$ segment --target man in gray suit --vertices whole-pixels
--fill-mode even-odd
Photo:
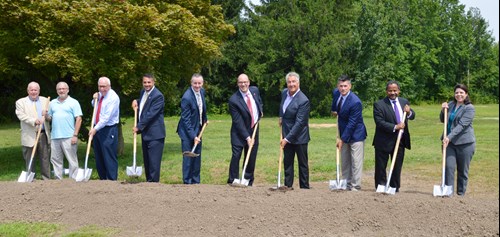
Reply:
[[[308,151],[307,153],[308,143],[310,139],[308,122],[309,118],[310,104],[307,97],[300,89],[300,76],[294,72],[289,72],[286,76],[287,89],[283,89],[279,115],[280,119],[279,123],[282,128],[283,139],[281,141],[281,146],[284,150],[284,160],[285,186],[293,190],[294,166],[294,157],[296,153],[297,155],[299,172],[299,184],[301,189],[309,189]]]

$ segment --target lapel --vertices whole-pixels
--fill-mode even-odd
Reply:
[[[198,115],[200,113],[198,103],[196,97],[196,95],[193,89],[191,88],[193,87],[190,87],[191,99],[192,103],[196,106],[195,107]],[[203,105],[204,105],[204,101],[203,100],[204,96],[203,95],[202,90],[200,90],[200,93],[202,104],[203,109],[205,109]]]
[[[344,114],[346,110],[343,108],[346,108],[347,105],[348,107],[350,103],[351,93],[349,93],[348,96],[346,96],[342,106],[341,105],[341,109],[344,109],[340,111],[338,111],[338,114]],[[338,98],[339,100],[342,95],[340,94]],[[340,105],[337,105],[337,109],[338,107]]]
[[[38,118],[38,115],[36,111],[35,110],[35,106],[34,108],[33,103],[29,97],[29,96],[25,98],[25,104],[24,102],[26,110],[29,111],[30,117],[33,117]],[[40,102],[41,102],[40,96],[39,98]],[[39,103],[42,104],[44,103]]]
[[[385,103],[388,111],[391,111],[387,114],[390,114],[392,119],[393,124],[394,123],[397,123],[396,118],[395,112],[393,106],[392,102],[391,101],[387,96],[384,100]],[[400,102],[401,104],[401,101]]]
[[[302,92],[300,91],[298,91],[292,98],[290,102],[285,111],[285,113],[287,113],[293,104],[294,105],[296,102],[296,98],[300,95],[298,94]],[[285,100],[288,95],[288,89],[287,92],[285,94]]]

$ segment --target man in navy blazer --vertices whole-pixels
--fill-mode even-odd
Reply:
[[[150,74],[145,74],[142,79],[143,88],[140,93],[140,98],[133,101],[131,106],[135,109],[138,109],[138,119],[137,126],[132,129],[136,133],[141,134],[142,138],[142,147],[145,173],[147,182],[159,182],[161,163],[166,133],[164,121],[164,95],[155,86],[155,78]]]
[[[299,174],[299,184],[301,189],[309,189],[309,179],[308,156],[308,143],[310,139],[308,122],[309,120],[310,104],[308,98],[300,89],[300,76],[294,72],[290,72],[286,76],[287,89],[283,90],[279,114],[280,119],[279,123],[282,128],[282,132],[283,138],[280,143],[282,148],[284,149],[284,160],[285,186],[293,190],[294,168],[294,160],[295,154],[297,154]]]
[[[361,101],[355,93],[351,92],[351,83],[350,79],[347,75],[343,75],[338,79],[337,88],[333,91],[332,110],[332,115],[337,118],[338,124],[339,138],[336,145],[341,150],[342,168],[342,175],[344,179],[346,179],[348,190],[356,191],[361,189],[361,179],[363,170],[364,150],[364,142],[367,136],[366,128],[363,120],[362,113],[363,107]]]
[[[409,128],[408,127],[408,119],[412,121],[415,117],[415,112],[410,108],[408,99],[398,97],[400,92],[400,86],[398,82],[394,81],[389,81],[386,86],[386,91],[387,97],[376,102],[373,106],[373,114],[376,126],[375,134],[373,141],[373,145],[375,149],[375,189],[379,185],[386,185],[387,180],[386,171],[389,156],[394,159],[393,155],[399,130],[403,129],[403,134],[400,142],[392,175],[389,185],[394,188],[399,192],[400,184],[400,178],[404,157],[405,148],[411,149]],[[406,118],[403,118],[403,111],[407,112]],[[400,121],[397,121],[399,116]]]
[[[252,186],[254,179],[254,175],[255,165],[259,141],[258,126],[255,137],[252,141],[252,135],[255,125],[263,115],[263,105],[258,88],[254,86],[250,86],[250,80],[246,74],[240,74],[237,80],[237,84],[240,89],[232,95],[229,100],[229,109],[232,119],[231,134],[232,156],[229,169],[229,177],[226,183],[231,184],[234,180],[239,178],[239,162],[243,151],[246,159],[247,152],[251,152],[244,176],[245,179],[249,180],[248,186]],[[253,143],[252,151],[247,150]]]
[[[199,184],[200,182],[201,159],[202,145],[201,138],[198,137],[203,124],[207,122],[206,104],[205,97],[205,91],[203,88],[203,78],[201,74],[196,73],[192,75],[190,88],[186,90],[181,100],[181,114],[177,129],[177,132],[181,140],[182,151],[191,151],[196,141],[198,144],[194,152],[198,154],[200,155],[196,157],[183,156],[183,184]]]

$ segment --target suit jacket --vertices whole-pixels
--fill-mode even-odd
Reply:
[[[177,132],[181,140],[188,140],[192,141],[196,137],[197,137],[201,129],[200,123],[200,119],[199,110],[195,94],[190,86],[185,92],[181,100],[181,116],[177,128]],[[203,107],[201,122],[203,125],[207,120],[206,105],[205,94],[205,90],[202,88],[200,91]]]
[[[20,121],[21,131],[21,140],[22,146],[33,147],[36,139],[36,135],[38,131],[36,125],[35,127],[35,122],[38,116],[34,109],[33,104],[29,98],[29,96],[16,100],[16,115]],[[48,141],[49,145],[51,140],[50,137],[50,123],[46,119],[44,122],[45,132],[47,136]],[[39,96],[40,103],[43,107],[47,102],[47,97]]]
[[[242,95],[240,91],[238,90],[230,97],[229,102],[229,108],[232,119],[231,132],[231,144],[241,146],[247,145],[246,138],[250,136],[251,137],[253,132],[253,128],[251,127],[252,117],[246,103],[246,99]],[[254,86],[250,86],[249,90],[254,99],[257,106],[259,117],[254,119],[258,121],[263,115],[263,105],[258,88]],[[255,144],[258,144],[258,136],[256,133],[256,139]]]
[[[143,140],[148,141],[160,139],[165,138],[166,134],[166,130],[164,120],[164,105],[165,103],[163,94],[155,87],[153,88],[149,94],[147,99],[143,107],[143,110],[140,116],[137,124],[137,128],[138,128]],[[139,105],[146,90],[142,89],[138,101],[137,99]]]
[[[400,130],[394,130],[395,125],[397,124],[396,120],[396,116],[393,107],[389,98],[385,96],[385,98],[376,102],[373,106],[373,114],[375,122],[376,127],[375,134],[373,142],[373,146],[377,149],[387,152],[393,152],[399,131]],[[412,121],[415,117],[415,113],[411,108],[410,115],[407,114],[407,118],[405,118],[405,126],[403,135],[400,142],[406,149],[411,149],[409,126],[408,125],[408,119]],[[405,105],[409,104],[408,100],[404,98],[398,97],[398,100],[403,110]]]
[[[338,89],[334,89],[333,91],[332,112],[337,112],[338,124],[340,135],[341,140],[346,143],[351,143],[356,142],[363,141],[367,138],[367,133],[365,125],[363,120],[362,113],[363,107],[361,101],[356,94],[351,91],[346,97],[342,107],[341,106],[341,111],[337,111],[337,101],[341,95]]]
[[[300,91],[297,92],[284,112],[283,111],[283,106],[284,102],[287,97],[288,89],[284,89],[282,93],[279,115],[282,120],[282,130],[283,136],[289,143],[294,144],[304,144],[308,143],[310,139],[308,121],[309,120],[310,104],[308,99],[305,94]]]
[[[454,118],[450,125],[452,126],[449,132],[448,137],[451,143],[455,145],[460,145],[467,144],[475,142],[474,130],[472,125],[475,114],[475,107],[471,104],[466,104],[468,105],[463,105],[457,110]],[[449,117],[450,111],[454,110],[456,106],[455,101],[451,101],[447,104],[450,109],[448,112]],[[440,117],[441,122],[444,122],[444,112],[445,111],[441,110]],[[441,140],[443,137],[441,135]]]

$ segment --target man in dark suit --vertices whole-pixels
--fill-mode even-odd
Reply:
[[[140,133],[142,137],[142,144],[143,156],[146,179],[149,182],[159,182],[161,163],[166,133],[164,121],[164,96],[155,86],[155,78],[150,74],[145,74],[142,79],[143,88],[140,93],[140,98],[133,101],[131,106],[135,109],[138,109],[138,121],[137,126],[132,129],[136,133]]]
[[[398,97],[400,92],[400,86],[398,82],[394,81],[389,81],[386,86],[386,91],[387,97],[376,102],[373,107],[373,114],[376,126],[373,144],[375,151],[375,189],[379,185],[386,185],[387,180],[386,173],[386,169],[389,158],[393,159],[396,158],[395,164],[390,182],[390,187],[396,188],[396,192],[399,192],[400,184],[400,179],[404,156],[405,149],[411,149],[410,136],[407,119],[412,120],[415,118],[415,112],[410,108],[408,99]],[[400,129],[403,129],[403,134],[401,139],[396,157],[392,157],[395,147],[398,134]],[[403,111],[407,112],[406,118],[403,118]]]
[[[249,180],[248,186],[252,186],[254,179],[254,173],[259,141],[258,130],[253,140],[252,135],[255,125],[263,115],[263,105],[258,88],[254,86],[250,86],[250,80],[246,74],[240,74],[237,80],[237,84],[240,89],[232,95],[229,100],[229,108],[232,119],[231,133],[232,156],[229,169],[229,177],[227,183],[231,184],[234,180],[239,178],[239,162],[243,150],[246,159],[247,152],[251,152],[244,176],[245,179]],[[253,143],[252,151],[247,150]]]
[[[347,75],[343,75],[338,79],[337,88],[333,91],[332,110],[331,109],[333,117],[338,117],[338,129],[340,139],[337,140],[337,147],[341,150],[342,166],[342,176],[347,182],[347,189],[353,191],[358,191],[361,187],[361,181],[363,169],[364,151],[364,142],[367,136],[367,132],[364,123],[362,115],[363,107],[361,101],[355,93],[351,92],[351,83],[350,79]]]
[[[204,80],[201,74],[195,73],[191,79],[191,87],[186,90],[181,100],[181,114],[177,129],[177,133],[181,139],[181,143],[182,151],[191,151],[196,141],[198,143],[194,153],[200,154],[196,157],[183,156],[183,184],[200,184],[200,178],[202,144],[201,140],[198,136],[201,130],[203,124],[207,122],[207,118],[205,96],[205,90],[202,88]]]
[[[309,120],[310,104],[308,99],[304,93],[300,90],[300,76],[294,72],[290,72],[286,76],[287,89],[283,89],[279,115],[283,138],[281,141],[281,146],[284,150],[284,160],[285,186],[293,190],[294,168],[294,159],[295,155],[297,153],[299,173],[299,184],[301,189],[309,189],[308,150],[308,143],[310,139],[308,122]]]

